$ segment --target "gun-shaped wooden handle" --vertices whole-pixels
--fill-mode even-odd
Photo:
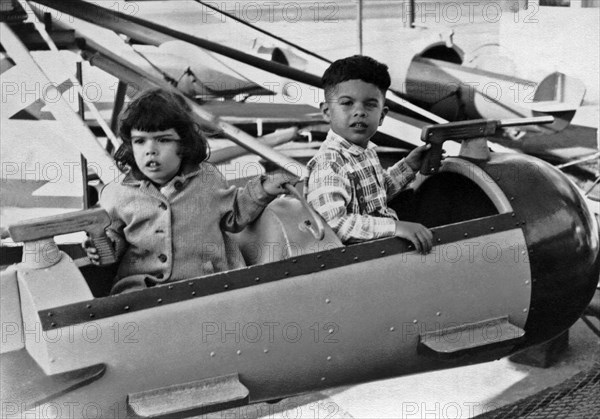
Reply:
[[[431,125],[423,127],[421,135],[421,140],[432,145],[423,160],[420,170],[420,174],[427,175],[437,173],[441,164],[442,150],[443,143],[448,140],[461,141],[477,138],[485,137],[493,135],[501,128],[527,125],[552,123],[555,119],[550,116],[537,117],[499,120],[492,120],[482,119],[454,122],[435,125]]]
[[[87,232],[94,247],[97,248],[100,259],[100,264],[110,264],[116,262],[115,252],[111,241],[106,234],[106,229],[110,224],[110,218],[105,210],[98,208],[27,220],[17,223],[8,227],[11,238],[16,242],[28,242],[40,240],[53,237],[59,235],[83,231]]]

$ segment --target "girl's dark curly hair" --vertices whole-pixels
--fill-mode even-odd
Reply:
[[[119,134],[123,142],[113,157],[120,169],[130,168],[136,172],[140,172],[134,158],[131,140],[131,131],[135,129],[147,132],[162,131],[174,128],[181,139],[179,154],[182,159],[182,166],[186,164],[196,165],[207,159],[210,153],[208,142],[202,133],[200,127],[194,120],[192,111],[181,95],[160,88],[144,91],[130,103],[120,117]]]

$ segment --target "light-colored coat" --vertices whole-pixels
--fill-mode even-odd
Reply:
[[[202,163],[197,167],[189,167],[159,189],[148,180],[136,178],[131,172],[121,181],[108,184],[102,192],[100,204],[110,215],[112,222],[108,234],[115,241],[119,264],[116,283],[111,293],[194,277],[246,266],[237,244],[225,232],[238,232],[259,216],[266,205],[275,198],[263,189],[260,178],[253,179],[243,188],[230,187],[216,167],[208,163]]]

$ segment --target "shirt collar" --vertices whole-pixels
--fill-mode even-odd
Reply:
[[[327,136],[325,142],[328,148],[341,151],[345,150],[353,155],[357,155],[364,154],[366,150],[375,148],[377,146],[375,144],[369,141],[367,145],[366,149],[356,145],[350,142],[330,129]]]

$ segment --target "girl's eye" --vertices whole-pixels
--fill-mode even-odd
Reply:
[[[351,106],[352,104],[352,102],[348,101],[342,101],[341,104],[343,106]]]
[[[134,144],[138,144],[137,145],[143,144],[144,140],[143,138],[136,138],[132,140],[133,145]]]
[[[174,139],[168,138],[159,138],[158,141],[160,143],[168,143],[174,141]]]

